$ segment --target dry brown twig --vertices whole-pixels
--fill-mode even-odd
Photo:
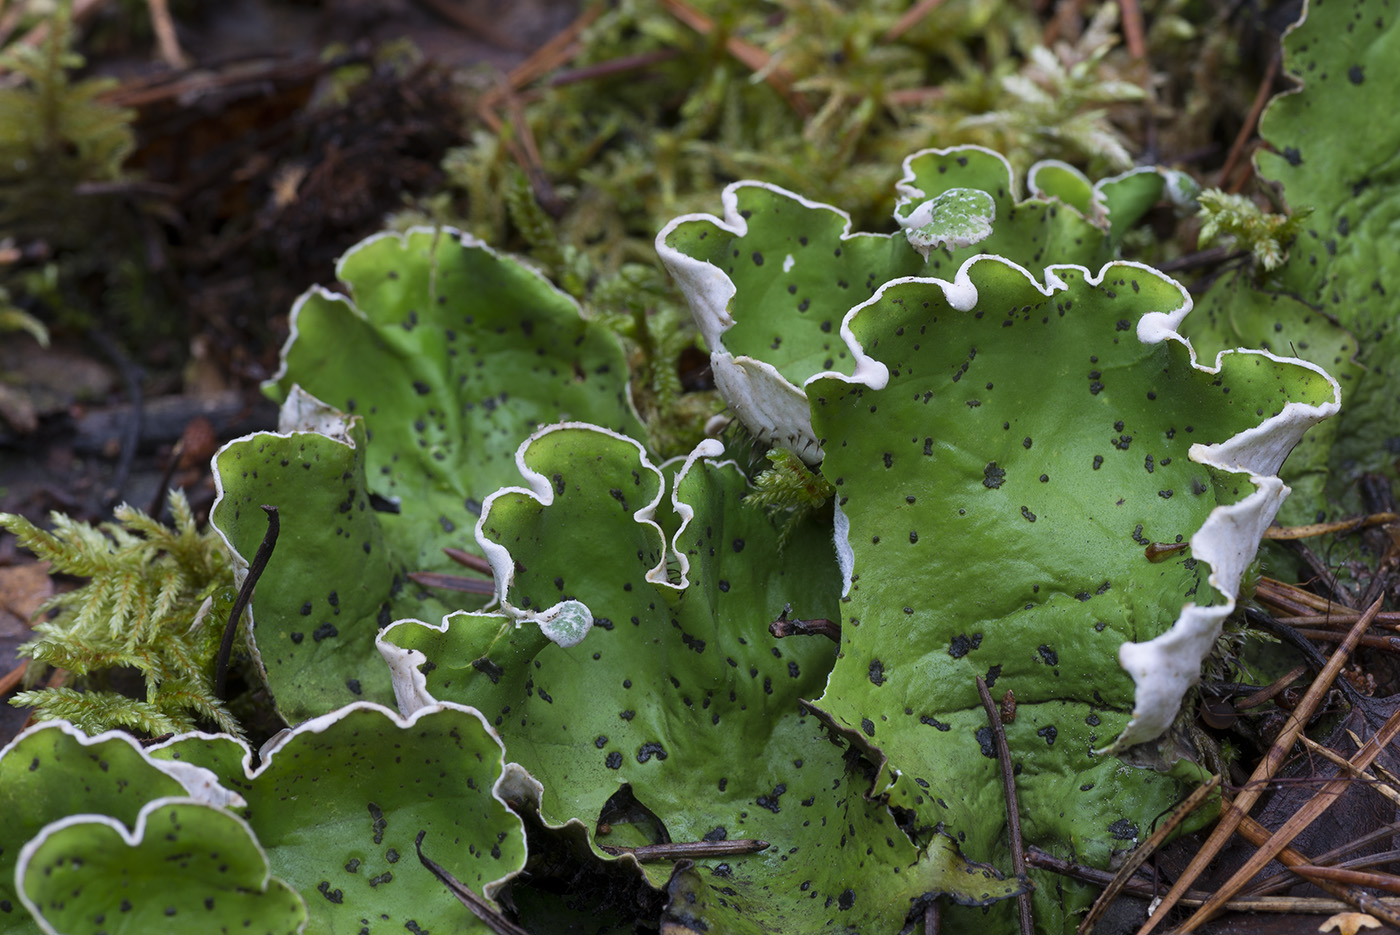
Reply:
[[[1362,634],[1381,607],[1379,599],[1352,628],[1343,644],[1336,650],[1324,668],[1314,680],[1307,694],[1294,710],[1271,748],[1256,768],[1249,782],[1236,799],[1227,805],[1210,837],[1180,876],[1154,912],[1138,930],[1137,935],[1147,935],[1155,930],[1171,909],[1216,857],[1243,821],[1287,756],[1298,736],[1342,669]]]
[[[1100,894],[1077,929],[1078,935],[1090,935],[1095,925],[1129,883],[1140,867],[1170,837],[1186,818],[1193,814],[1220,785],[1220,776],[1212,775],[1210,780],[1196,789],[1174,809],[1168,820],[1160,825],[1149,838],[1136,848]]]
[[[1276,53],[1269,62],[1249,112],[1228,153],[1224,164],[1217,177],[1216,185],[1219,189],[1224,187],[1254,133],[1259,119],[1265,106],[1272,95],[1272,88],[1279,69],[1280,56]],[[1241,188],[1250,175],[1246,173],[1236,184]]]
[[[1120,16],[1125,43],[1130,56],[1138,62],[1147,59],[1147,50],[1143,14],[1138,0],[1119,0]]]
[[[147,0],[148,13],[157,39],[160,58],[168,66],[174,69],[181,69],[189,66],[189,61],[181,49],[173,21],[169,9],[168,0]]]
[[[977,689],[989,722],[995,743],[1004,791],[1008,823],[1010,858],[1012,872],[1019,878],[1025,878],[1026,864],[1020,822],[1018,801],[1015,784],[1014,768],[1004,730],[998,710],[985,681],[979,676],[976,680]],[[1018,914],[1021,935],[1034,935],[1034,924],[1030,891],[1026,889],[1017,896]]]
[[[1305,805],[1292,815],[1208,901],[1195,912],[1179,930],[1183,935],[1192,931],[1218,911],[1220,905],[1240,890],[1300,833],[1329,808],[1347,789],[1353,781],[1351,776],[1345,775],[1326,781]],[[1337,871],[1333,868],[1323,868],[1324,872],[1308,864],[1306,872],[1301,865],[1292,869],[1314,882],[1325,880],[1362,886],[1381,887],[1400,893],[1400,879],[1392,876],[1366,873],[1358,876],[1358,871]],[[1375,735],[1371,737],[1348,762],[1355,771],[1364,771],[1391,741],[1400,735],[1400,709],[1396,710]],[[1379,598],[1369,611],[1379,611]],[[1364,906],[1357,905],[1358,910],[1371,911]]]
[[[1320,877],[1308,876],[1304,868],[1315,866],[1314,862],[1290,846],[1283,846],[1275,856],[1278,861],[1341,901],[1343,906],[1369,913],[1383,919],[1395,921],[1390,924],[1400,925],[1400,905],[1393,901],[1386,901],[1350,886]],[[1237,830],[1243,838],[1256,846],[1264,846],[1275,834],[1253,819],[1245,816],[1241,821]],[[1209,898],[1200,902],[1201,907],[1215,898],[1215,893]],[[1224,907],[1218,907],[1214,912],[1220,911]]]
[[[1291,527],[1270,526],[1264,533],[1264,539],[1281,540],[1289,540],[1313,537],[1331,533],[1347,533],[1377,525],[1382,525],[1400,520],[1400,514],[1388,512],[1381,512],[1344,520]]]
[[[944,2],[944,0],[921,0],[903,14],[897,22],[882,36],[881,41],[888,43],[895,41],[912,27],[916,25],[930,13]]]
[[[756,73],[763,76],[763,80],[775,89],[799,115],[806,117],[811,111],[804,98],[793,89],[791,78],[786,71],[772,65],[771,57],[763,49],[736,36],[729,36],[726,40],[726,49],[730,55]],[[661,0],[663,6],[679,21],[698,33],[708,36],[716,29],[713,21],[681,0]]]

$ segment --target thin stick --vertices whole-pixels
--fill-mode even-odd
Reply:
[[[925,906],[924,915],[924,935],[941,935],[941,897],[936,897]]]
[[[1353,778],[1366,782],[1380,794],[1395,804],[1400,805],[1400,793],[1388,784],[1369,772],[1355,768],[1347,758],[1303,735],[1298,739],[1308,750],[1332,762]]]
[[[637,846],[622,846],[598,845],[601,850],[614,855],[630,854],[640,862],[648,862],[662,860],[699,859],[745,855],[761,852],[770,846],[769,842],[753,839],[736,839],[732,840],[710,842],[704,841],[671,843]]]
[[[582,32],[604,12],[605,4],[592,2],[571,24],[540,47],[523,62],[511,70],[508,76],[509,87],[518,91],[571,60],[583,48],[577,41]]]
[[[1283,692],[1297,679],[1306,673],[1309,669],[1305,664],[1296,667],[1270,685],[1236,702],[1235,707],[1237,711],[1244,711],[1265,703]]]
[[[1147,56],[1143,15],[1138,0],[1119,0],[1121,22],[1126,46],[1131,57],[1135,60],[1144,60]]]
[[[881,41],[887,43],[895,41],[907,31],[914,26],[945,1],[943,0],[920,0],[916,4],[903,14],[895,24],[882,36]]]
[[[736,36],[728,36],[725,46],[730,55],[757,74],[761,74],[766,82],[776,90],[799,115],[806,117],[810,110],[803,98],[793,90],[790,77],[784,69],[771,67],[771,56],[761,48]],[[708,36],[715,30],[714,22],[682,0],[661,0],[662,4],[672,16],[696,32]]]
[[[1393,636],[1389,637],[1367,635],[1360,638],[1360,645],[1370,648],[1395,652],[1400,652],[1400,637]],[[1340,642],[1343,637],[1340,631],[1312,629],[1297,629],[1301,635],[1320,642]]]
[[[1277,620],[1295,628],[1311,625],[1315,626],[1348,627],[1360,617],[1359,612],[1349,612],[1344,614],[1306,614],[1294,616],[1277,616]],[[1400,614],[1393,612],[1378,614],[1372,628],[1382,627],[1392,630],[1400,629]]]
[[[489,562],[483,558],[453,547],[445,547],[443,551],[450,559],[459,564],[474,571],[489,575],[493,575],[493,570]]]
[[[1242,888],[1299,834],[1332,805],[1351,786],[1350,776],[1341,776],[1325,782],[1307,803],[1290,817],[1235,873],[1179,930],[1188,934],[1218,911],[1219,905]],[[1400,735],[1400,710],[1397,710],[1349,761],[1356,770],[1365,770],[1392,740]],[[1378,599],[1368,612],[1379,610],[1382,599]],[[1353,630],[1351,635],[1359,635],[1359,630]],[[1344,647],[1349,654],[1351,647]]]
[[[224,632],[216,663],[215,695],[221,700],[227,700],[225,693],[225,683],[238,622],[251,599],[256,583],[263,573],[274,550],[280,531],[279,509],[275,506],[263,505],[263,509],[267,516],[267,529],[236,598]]]
[[[1369,913],[1393,926],[1400,925],[1400,906],[1391,900],[1385,900],[1345,884],[1303,874],[1303,878],[1339,899],[1349,908]],[[1272,839],[1274,833],[1247,815],[1238,828],[1240,835],[1255,846],[1262,846]],[[1285,845],[1276,856],[1278,860],[1293,871],[1316,864],[1291,847]],[[1201,902],[1204,906],[1209,899]]]
[[[491,905],[469,888],[456,879],[444,868],[426,856],[422,850],[422,843],[427,831],[419,831],[415,841],[415,845],[420,862],[449,889],[452,894],[479,920],[496,935],[531,935],[527,931],[504,917]]]
[[[1168,820],[1158,827],[1146,841],[1135,849],[1094,903],[1077,929],[1078,935],[1088,935],[1144,862],[1157,850],[1185,819],[1191,815],[1220,784],[1220,775],[1212,775],[1209,781],[1196,789],[1174,809]]]
[[[1277,52],[1270,60],[1249,112],[1228,153],[1225,163],[1217,177],[1216,186],[1220,188],[1224,187],[1240,158],[1249,140],[1253,136],[1259,119],[1266,104],[1271,96],[1272,88],[1280,66],[1280,56]]]
[[[948,90],[944,87],[926,87],[920,87],[890,90],[886,92],[884,98],[887,104],[893,107],[916,107],[945,99]]]
[[[15,668],[0,678],[0,697],[7,695],[15,689],[21,682],[32,660],[22,659]]]
[[[529,179],[537,201],[544,210],[557,220],[565,214],[567,206],[554,189],[544,167],[534,134],[519,96],[503,82],[501,86],[503,93],[503,99],[510,114],[515,138],[519,146],[519,152],[523,157],[521,165]]]
[[[0,48],[4,45],[17,26],[26,9],[26,3],[17,3],[8,9],[0,8],[0,19]]]
[[[495,594],[494,582],[481,579],[436,572],[411,572],[407,574],[409,580],[424,587],[483,595]]]
[[[996,705],[984,680],[978,675],[976,682],[980,698],[987,715],[995,742],[1004,790],[1008,823],[1011,864],[1012,872],[1019,878],[1025,878],[1026,864],[1019,815],[1013,765],[1003,726]],[[1018,895],[1017,901],[1021,935],[1034,935],[1034,924],[1030,890],[1026,889]]]
[[[769,624],[769,633],[776,638],[783,638],[800,635],[818,635],[825,636],[839,644],[841,637],[841,624],[822,618],[807,620],[802,620],[781,618]]]
[[[1358,886],[1380,889],[1393,893],[1400,894],[1400,878],[1394,875],[1342,868],[1313,865],[1301,865],[1290,869],[1313,880],[1321,879]]]
[[[555,72],[548,81],[549,86],[556,87],[613,76],[643,69],[650,66],[673,60],[680,56],[680,51],[671,47],[628,56],[619,57],[587,66]]]
[[[1239,912],[1245,911],[1289,913],[1330,914],[1356,909],[1356,904],[1345,900],[1311,897],[1263,897],[1233,898],[1225,907],[1228,911]],[[1063,860],[1031,846],[1027,850],[1028,863],[1032,866],[1101,886],[1110,882],[1112,876],[1109,872]],[[1157,896],[1158,888],[1149,880],[1138,876],[1124,888],[1129,895],[1151,900]],[[1400,899],[1371,897],[1370,905],[1381,913],[1388,914],[1400,909]],[[1191,890],[1177,904],[1188,908],[1201,905],[1209,896],[1205,891]],[[1271,832],[1256,824],[1261,840],[1267,839]],[[1322,880],[1319,885],[1330,885]]]
[[[1338,675],[1365,630],[1381,606],[1378,600],[1356,624],[1313,682],[1304,698],[1291,714],[1283,729],[1266,755],[1260,762],[1239,796],[1229,803],[1209,838],[1185,869],[1154,912],[1138,930],[1137,935],[1147,935],[1155,929],[1220,851],[1267,787],[1269,781],[1280,767],[1297,738]],[[1225,899],[1235,894],[1232,890]]]
[[[168,0],[147,0],[148,11],[152,26],[157,38],[160,57],[165,64],[174,69],[181,69],[187,67],[189,63],[180,46],[174,24],[169,11]]]
[[[1382,512],[1345,520],[1291,527],[1270,526],[1265,532],[1263,538],[1276,540],[1305,538],[1332,533],[1348,533],[1372,526],[1393,522],[1400,520],[1400,514],[1386,512]]]
[[[451,0],[417,0],[421,5],[427,7],[442,18],[467,31],[501,48],[516,52],[525,52],[529,49],[524,43],[496,27],[491,20],[470,12]]]

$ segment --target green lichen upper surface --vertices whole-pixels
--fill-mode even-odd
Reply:
[[[882,805],[864,799],[865,780],[798,704],[820,690],[833,656],[825,639],[774,640],[767,627],[790,604],[794,617],[835,617],[838,577],[829,539],[808,520],[779,551],[779,531],[762,511],[743,505],[747,482],[734,465],[710,460],[720,449],[713,441],[685,464],[657,470],[635,442],[590,428],[571,427],[538,434],[520,456],[532,487],[502,492],[489,504],[481,534],[508,549],[515,570],[507,601],[512,608],[543,608],[569,599],[587,604],[595,623],[582,643],[563,649],[499,616],[456,614],[439,627],[403,622],[385,634],[386,656],[397,657],[422,698],[448,698],[479,706],[506,739],[507,755],[542,783],[541,814],[553,824],[577,818],[593,829],[609,800],[625,786],[674,841],[756,838],[771,844],[761,854],[701,861],[686,887],[699,886],[708,898],[697,906],[673,891],[672,919],[692,913],[712,929],[739,933],[791,929],[850,932],[900,928],[915,898],[944,891],[968,902],[1006,897],[1017,885],[965,865],[946,838],[917,849]],[[649,844],[655,839],[615,819],[597,844]],[[670,876],[670,866],[647,868],[658,886]]]
[[[1036,197],[1021,199],[1008,161],[979,146],[917,152],[905,161],[895,218],[904,231],[894,235],[853,233],[846,213],[759,182],[738,182],[724,191],[725,216],[692,215],[675,220],[657,237],[660,255],[681,286],[711,353],[716,382],[739,419],[761,440],[791,448],[813,464],[819,458],[798,387],[821,371],[851,372],[852,361],[838,330],[845,313],[892,279],[909,276],[951,276],[966,259],[982,253],[996,254],[1035,271],[1054,263],[1078,263],[1096,267],[1111,258],[1118,237],[1163,195],[1164,175],[1156,170],[1138,170],[1094,186],[1073,168],[1056,164],[1038,165]]]
[[[1393,249],[1395,227],[1400,221],[1400,121],[1385,101],[1400,80],[1400,12],[1388,0],[1312,0],[1305,5],[1305,18],[1284,37],[1284,67],[1301,87],[1274,100],[1261,120],[1261,134],[1273,146],[1256,157],[1260,174],[1280,184],[1291,209],[1311,208],[1278,283],[1313,307],[1332,315],[1356,334],[1367,370],[1346,398],[1331,459],[1338,494],[1360,471],[1388,469],[1400,440],[1393,412],[1400,401],[1400,335],[1393,306],[1400,289],[1400,264]]]
[[[270,876],[266,857],[245,823],[227,811],[189,800],[159,799],[142,810],[130,835],[122,824],[104,816],[85,816],[50,827],[26,851],[20,870],[27,901],[55,932],[124,935],[179,935],[193,931],[293,935],[306,931],[307,908],[302,898],[283,881]]]
[[[444,547],[476,550],[471,531],[486,496],[515,476],[512,453],[537,425],[581,417],[640,437],[643,431],[627,397],[628,370],[615,335],[582,319],[575,303],[534,272],[450,230],[415,229],[404,235],[378,235],[359,244],[337,267],[350,296],[314,289],[297,302],[281,371],[267,389],[279,399],[292,400],[299,414],[286,429],[321,429],[253,435],[224,447],[215,460],[222,493],[212,520],[244,562],[252,559],[267,527],[260,505],[280,507],[282,530],[276,553],[253,598],[254,637],[279,711],[291,724],[360,699],[391,701],[387,677],[372,643],[377,630],[399,616],[438,616],[456,607],[480,606],[482,599],[459,593],[438,599],[407,582],[413,571],[460,572],[442,553]],[[295,387],[349,416],[296,396]]]
[[[0,752],[0,808],[7,818],[0,825],[0,931],[8,935],[29,935],[41,931],[20,903],[15,890],[15,869],[21,848],[49,823],[74,815],[91,813],[107,815],[131,826],[145,804],[162,796],[181,796],[187,793],[181,783],[147,761],[130,738],[110,734],[90,739],[70,726],[51,722],[23,733]]]
[[[248,749],[228,736],[186,735],[155,749],[154,758],[198,764],[215,771],[227,788],[237,789],[248,804],[242,815],[265,852],[272,873],[292,887],[307,904],[309,935],[366,932],[372,935],[419,931],[486,932],[490,930],[449,894],[418,858],[415,848],[420,839],[424,853],[477,893],[517,872],[524,864],[524,835],[520,822],[493,793],[503,767],[499,742],[476,712],[449,705],[429,707],[407,721],[378,706],[358,704],[303,724],[265,751],[258,769],[247,769]]]
[[[412,531],[399,524],[397,544],[386,529],[397,516],[372,508],[366,465],[367,432],[362,418],[329,414],[338,424],[335,436],[313,432],[265,433],[229,444],[216,455],[215,467],[222,489],[210,519],[237,554],[249,560],[256,553],[268,527],[262,505],[278,507],[280,530],[274,557],[259,580],[252,608],[254,641],[279,714],[291,724],[358,700],[393,701],[388,676],[373,647],[376,633],[396,616],[446,610],[442,602],[408,580],[419,544],[402,542]],[[419,527],[419,538],[432,541],[441,526]],[[461,537],[442,536],[440,544],[461,544]]]
[[[1174,626],[1189,604],[1230,606],[1206,575],[1232,594],[1236,584],[1186,550],[1151,561],[1146,548],[1189,543],[1216,510],[1256,494],[1248,475],[1206,466],[1199,446],[1217,445],[1282,414],[1286,403],[1329,404],[1334,387],[1323,374],[1260,354],[1227,354],[1217,374],[1197,368],[1180,340],[1139,340],[1140,319],[1181,309],[1185,294],[1162,274],[1134,264],[1109,265],[1096,277],[1081,268],[1055,267],[1056,287],[1044,291],[1016,267],[991,257],[969,263],[953,285],[920,280],[892,283],[847,320],[853,341],[889,379],[824,377],[808,384],[815,428],[827,455],[822,468],[848,521],[852,565],[840,654],[818,708],[885,767],[874,786],[917,813],[920,825],[946,824],[973,858],[989,859],[1004,852],[1004,811],[991,737],[974,682],[981,675],[999,699],[1010,690],[1019,706],[1008,728],[1026,841],[1100,866],[1145,835],[1147,826],[1181,791],[1172,779],[1099,753],[1123,731],[1135,704],[1135,681],[1119,666],[1119,646],[1153,639]],[[1042,921],[1064,910],[1043,886],[1037,898]],[[1191,677],[1201,662],[1198,655],[1183,667]]]

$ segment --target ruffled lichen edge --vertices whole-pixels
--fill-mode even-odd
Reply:
[[[809,210],[830,212],[842,221],[841,243],[858,238],[907,239],[909,232],[879,233],[852,231],[851,215],[838,207],[815,201],[774,184],[756,180],[740,180],[727,185],[721,192],[722,217],[702,212],[675,217],[658,233],[654,244],[665,267],[681,288],[708,351],[715,385],[736,418],[761,441],[787,448],[811,466],[820,463],[823,452],[813,430],[807,395],[769,362],[746,355],[735,355],[724,346],[723,335],[737,323],[728,308],[738,289],[728,275],[709,261],[692,257],[667,243],[673,232],[686,223],[708,223],[739,239],[748,234],[748,223],[739,206],[739,193],[746,188],[759,188],[790,199]],[[1031,194],[1023,200],[1014,169],[1002,154],[978,145],[963,145],[946,148],[925,148],[904,158],[895,188],[897,199],[894,218],[903,228],[909,225],[901,213],[928,197],[918,186],[914,163],[921,158],[974,151],[993,158],[1004,167],[1008,197],[1016,204],[1059,201],[1069,210],[1081,213],[1078,208],[1040,190],[1033,182],[1041,169],[1051,167],[1066,169],[1087,186],[1092,210],[1083,216],[1107,232],[1110,227],[1106,191],[1110,186],[1143,174],[1159,174],[1170,199],[1179,205],[1190,199],[1191,193],[1180,189],[1184,174],[1154,167],[1138,167],[1092,184],[1077,169],[1054,160],[1040,160],[1026,172]]]
[[[1188,690],[1198,681],[1202,664],[1214,647],[1224,622],[1238,604],[1241,582],[1265,531],[1290,490],[1276,474],[1289,453],[1310,427],[1340,409],[1340,388],[1335,379],[1313,363],[1260,350],[1240,349],[1220,351],[1213,366],[1202,366],[1190,341],[1177,330],[1192,308],[1192,299],[1184,287],[1147,265],[1121,261],[1103,266],[1097,274],[1072,263],[1047,267],[1043,286],[1026,268],[1000,257],[983,254],[965,260],[951,282],[935,278],[907,277],[886,282],[870,299],[852,308],[843,319],[839,332],[852,354],[853,373],[826,372],[814,375],[806,383],[829,378],[879,391],[889,383],[888,367],[865,352],[849,325],[864,307],[880,302],[887,288],[904,283],[920,283],[940,287],[952,309],[971,311],[978,303],[978,291],[968,272],[975,263],[991,260],[1015,269],[1046,298],[1068,288],[1056,270],[1075,270],[1090,285],[1098,285],[1111,267],[1130,266],[1171,283],[1180,293],[1182,303],[1172,310],[1146,313],[1138,322],[1135,336],[1146,345],[1172,340],[1186,347],[1191,367],[1207,374],[1219,374],[1226,354],[1257,354],[1275,361],[1293,364],[1321,375],[1332,388],[1333,401],[1320,405],[1291,402],[1260,424],[1213,445],[1193,444],[1189,456],[1193,461],[1224,472],[1246,475],[1256,490],[1235,503],[1217,506],[1190,539],[1192,555],[1210,566],[1209,584],[1226,599],[1224,603],[1204,607],[1188,601],[1169,630],[1142,643],[1125,642],[1118,650],[1119,664],[1136,683],[1133,716],[1121,734],[1106,750],[1118,751],[1157,739],[1170,727]],[[836,545],[845,591],[849,589],[855,554],[844,536],[849,528],[838,506],[836,513]]]

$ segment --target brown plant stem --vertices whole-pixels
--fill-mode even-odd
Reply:
[[[1019,878],[1025,878],[1026,863],[1019,816],[1019,808],[1015,784],[1014,768],[1004,730],[996,705],[984,680],[978,675],[976,682],[979,695],[988,718],[995,744],[1004,791],[1008,823],[1009,843],[1012,872]],[[1030,889],[1025,889],[1017,896],[1018,916],[1021,935],[1035,935]]]

